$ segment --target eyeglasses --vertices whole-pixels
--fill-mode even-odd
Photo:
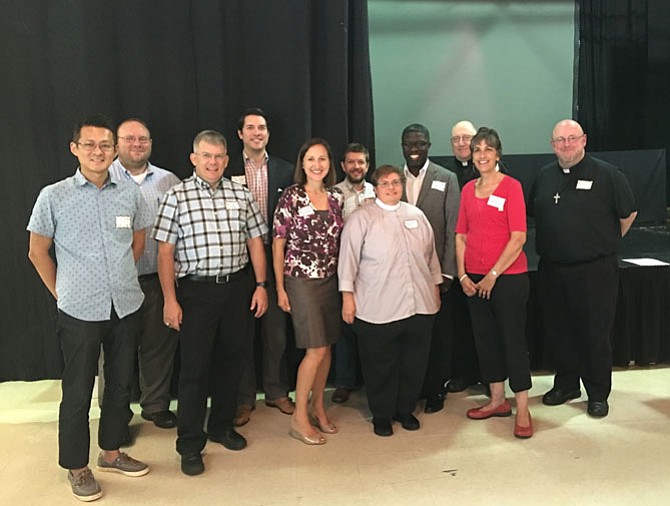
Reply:
[[[473,137],[472,135],[462,135],[460,136],[452,136],[450,140],[452,144],[457,144],[462,141],[463,143],[468,144],[470,143]]]
[[[100,148],[101,151],[105,152],[109,152],[114,150],[114,146],[112,144],[105,142],[98,143],[92,142],[83,142],[85,143],[75,142],[79,147],[86,152],[93,152],[96,148]]]
[[[571,144],[584,137],[585,133],[577,136],[573,135],[568,136],[567,138],[563,137],[559,137],[554,139],[552,139],[552,143],[561,145],[564,144]]]
[[[415,147],[419,149],[424,149],[429,146],[429,142],[425,141],[418,141],[414,142],[404,142],[402,143],[402,147],[407,149],[411,149]]]
[[[126,136],[124,137],[119,137],[118,139],[122,140],[130,144],[135,143],[136,141],[143,145],[145,145],[151,142],[151,138],[144,136],[138,137],[140,138],[133,136]]]
[[[395,179],[391,181],[385,181],[377,183],[377,186],[383,188],[395,187],[399,187],[402,186],[402,181],[399,179]]]
[[[214,159],[218,162],[222,162],[225,158],[227,154],[213,154],[205,152],[203,153],[195,153],[200,156],[204,159],[204,160],[208,162]]]

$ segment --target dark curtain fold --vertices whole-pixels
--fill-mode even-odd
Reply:
[[[670,85],[670,31],[667,23],[670,18],[670,3],[665,0],[577,0],[577,34],[578,44],[575,105],[576,117],[588,134],[589,149],[598,151],[613,150],[666,148],[670,146],[670,123],[666,120],[670,114],[670,101],[667,96]]]
[[[19,2],[4,2],[0,25],[0,60],[5,68],[0,82],[2,178],[4,197],[1,202],[6,231],[0,252],[3,268],[0,277],[0,381],[57,378],[61,372],[60,355],[54,329],[55,304],[26,258],[28,237],[25,227],[40,188],[74,173],[77,164],[68,147],[73,121],[91,112],[102,112],[117,121],[130,116],[143,118],[149,123],[154,141],[152,161],[184,177],[192,173],[188,157],[194,135],[203,128],[219,129],[228,137],[230,150],[242,149],[235,132],[237,116],[248,106],[264,107],[270,119],[271,135],[269,152],[293,162],[301,143],[314,134],[330,140],[337,157],[347,142],[358,141],[374,149],[371,75],[369,63],[367,1],[258,0],[254,2],[226,0],[118,0],[114,2],[27,0]]]

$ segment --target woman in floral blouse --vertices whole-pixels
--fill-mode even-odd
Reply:
[[[307,350],[298,370],[295,401],[296,407],[290,423],[290,435],[307,444],[324,444],[327,440],[315,429],[332,434],[339,430],[328,418],[324,405],[324,391],[331,360],[331,346],[339,336],[340,322],[340,300],[336,275],[340,233],[343,225],[342,211],[344,196],[339,189],[332,187],[335,182],[335,171],[331,149],[325,140],[313,137],[300,148],[294,176],[295,184],[284,191],[275,211],[274,220],[273,259],[279,307],[291,314],[295,331],[296,346]]]

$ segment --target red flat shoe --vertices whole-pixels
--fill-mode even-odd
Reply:
[[[482,420],[487,419],[491,417],[507,417],[511,416],[512,412],[509,402],[506,399],[502,404],[494,409],[490,410],[484,410],[481,408],[473,408],[468,410],[466,414],[468,418],[475,420]]]
[[[533,433],[533,429],[532,418],[529,412],[529,425],[525,427],[519,425],[515,422],[514,436],[521,439],[527,439],[532,437]]]

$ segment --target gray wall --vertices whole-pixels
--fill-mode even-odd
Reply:
[[[505,153],[527,153],[550,152],[549,139],[552,127],[559,120],[572,115],[574,43],[574,1],[523,1],[369,0],[369,24],[376,139],[376,163],[401,164],[400,133],[407,124],[417,122],[425,124],[431,132],[432,154],[452,154],[449,141],[451,125],[462,119],[470,119],[477,126],[488,126],[498,129]]]

